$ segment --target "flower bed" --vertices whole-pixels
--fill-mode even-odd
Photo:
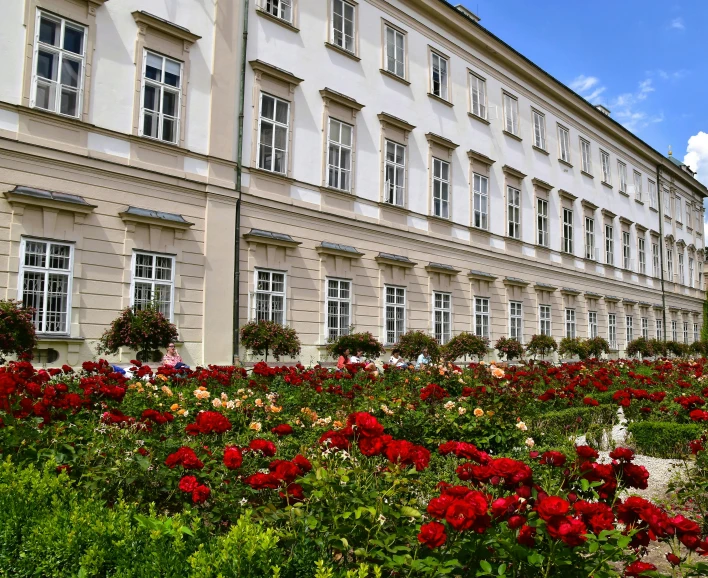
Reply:
[[[241,368],[215,366],[184,372],[135,364],[131,379],[114,372],[106,362],[87,362],[76,372],[68,367],[43,371],[23,361],[0,368],[0,449],[6,462],[0,473],[0,526],[13,529],[0,535],[0,575],[30,576],[38,566],[18,552],[57,563],[41,566],[40,575],[157,575],[131,564],[119,534],[135,546],[135,559],[149,559],[151,548],[163,550],[168,536],[173,550],[157,555],[169,576],[455,576],[638,576],[655,568],[641,557],[652,544],[665,543],[667,562],[684,576],[706,576],[708,486],[705,440],[699,436],[688,445],[698,459],[689,480],[676,490],[675,510],[669,511],[630,493],[649,484],[650,472],[634,463],[634,452],[628,448],[613,449],[610,463],[599,463],[597,448],[572,443],[577,436],[612,427],[619,407],[633,423],[691,424],[699,435],[708,428],[708,383],[704,382],[705,359],[646,362],[583,362],[556,367],[543,363],[504,368],[480,364],[435,366],[420,372],[386,369],[381,374],[348,364],[344,370],[256,365],[250,373]],[[60,535],[70,518],[93,529],[69,538],[70,557],[62,558],[55,542],[36,538],[35,525],[49,536]]]

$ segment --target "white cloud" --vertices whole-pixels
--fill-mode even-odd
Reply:
[[[691,136],[688,141],[687,147],[687,151],[684,157],[683,162],[692,170],[697,173],[696,178],[708,187],[708,133],[700,131],[695,135]]]
[[[686,69],[681,69],[674,71],[667,71],[660,69],[655,70],[657,71],[651,71],[647,72],[648,77],[655,74],[663,80],[672,81],[680,80],[687,76],[690,71]]]
[[[590,76],[580,75],[569,84],[571,89],[581,94],[589,90],[595,86],[599,82],[598,78]]]
[[[677,17],[677,18],[672,19],[668,28],[680,30],[686,29],[682,18],[681,17]]]

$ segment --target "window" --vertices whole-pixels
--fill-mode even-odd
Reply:
[[[37,333],[67,334],[69,330],[69,316],[71,305],[71,280],[73,265],[73,246],[41,240],[23,238],[21,244],[18,299],[22,302],[24,307],[34,309],[32,320]]]
[[[694,288],[694,259],[690,257],[689,256],[688,263],[688,286],[692,288]]]
[[[604,183],[611,184],[610,156],[610,154],[602,150],[600,152],[601,158],[602,174],[602,178]]]
[[[565,314],[566,337],[571,338],[576,338],[576,313],[575,309],[567,308],[566,307]]]
[[[588,330],[589,338],[596,338],[598,335],[598,328],[597,311],[590,311],[588,314]]]
[[[329,120],[329,134],[328,139],[329,143],[328,160],[328,186],[345,191],[351,191],[352,134],[353,130],[352,126],[331,118]]]
[[[657,317],[656,322],[656,337],[659,341],[664,339],[663,334],[663,320]]]
[[[292,0],[264,0],[264,10],[274,16],[288,22],[292,22]]]
[[[635,194],[635,199],[638,201],[643,201],[642,180],[642,176],[640,172],[634,171],[633,175]]]
[[[683,340],[684,344],[688,344],[688,337],[689,323],[687,322],[683,322]]]
[[[285,289],[286,273],[259,269],[255,270],[256,278],[256,282],[254,306],[254,320],[259,321],[264,320],[284,324],[285,320]]]
[[[569,130],[562,126],[558,125],[559,156],[559,159],[567,163],[570,163],[570,151]]]
[[[538,244],[545,247],[549,247],[549,231],[548,208],[548,201],[544,199],[538,198],[537,201],[537,220]]]
[[[475,334],[480,337],[490,338],[490,307],[489,298],[483,298],[477,297],[475,300]]]
[[[675,219],[679,222],[681,221],[682,215],[682,201],[681,197],[677,196],[675,198]]]
[[[611,349],[616,350],[617,348],[617,331],[616,314],[610,313],[608,316],[608,339]]]
[[[674,281],[673,264],[673,247],[667,245],[667,270],[669,278],[669,281]]]
[[[132,281],[133,287],[131,293],[131,305],[140,310],[154,304],[166,318],[171,320],[173,316],[174,272],[174,256],[137,252],[133,254],[132,271]]]
[[[591,151],[590,142],[587,141],[581,138],[580,140],[581,158],[581,170],[586,173],[591,174],[592,169],[591,162]]]
[[[563,208],[563,238],[562,251],[568,253],[573,253],[573,211],[569,209]]]
[[[645,340],[649,339],[649,333],[648,326],[649,326],[647,317],[642,317],[641,320],[641,326],[642,336]]]
[[[326,303],[327,317],[327,339],[334,340],[344,335],[348,335],[351,324],[351,281],[347,280],[331,279],[327,279],[327,299]]]
[[[332,0],[333,26],[332,34],[333,44],[351,52],[355,52],[355,6],[343,0]]]
[[[539,305],[539,331],[541,335],[551,336],[552,333],[551,328],[551,305]]]
[[[260,111],[258,132],[259,136],[258,143],[258,167],[265,170],[286,174],[287,160],[287,148],[289,121],[289,103],[264,93],[261,93]]]
[[[400,336],[405,333],[405,318],[406,292],[405,288],[397,287],[385,286],[385,338],[387,344],[392,344],[398,342]]]
[[[534,146],[543,150],[546,150],[545,116],[536,110],[532,110],[534,133]]]
[[[698,342],[700,337],[699,332],[699,325],[695,323],[693,325],[693,342]]]
[[[449,219],[449,209],[450,167],[449,163],[433,157],[433,214],[438,217]]]
[[[588,259],[595,260],[595,240],[594,223],[594,219],[586,216],[585,221],[585,258]]]
[[[613,230],[613,226],[609,225],[605,225],[605,260],[606,264],[610,265],[614,265],[614,245]]]
[[[686,208],[685,206],[686,212],[686,225],[691,228],[692,228],[692,224],[691,213],[692,215],[691,207],[689,203],[686,203]]]
[[[666,216],[671,217],[671,197],[670,193],[668,189],[664,188],[663,190],[664,206],[664,215]]]
[[[633,339],[633,317],[628,315],[627,317],[626,315],[626,344],[630,343]]]
[[[659,245],[656,243],[652,243],[652,254],[653,272],[653,276],[658,278],[660,275],[660,264]]]
[[[473,74],[470,74],[470,87],[471,109],[472,114],[485,119],[487,118],[486,93],[486,81],[483,79]]]
[[[630,269],[631,263],[631,257],[630,234],[628,231],[623,231],[622,234],[623,261],[623,269]]]
[[[520,205],[521,203],[519,190],[508,186],[507,189],[507,208],[508,230],[508,236],[512,238],[519,239],[520,237]]]
[[[61,18],[38,11],[36,27],[34,53],[34,69],[31,106],[68,116],[77,118],[81,114],[84,78],[86,28]]]
[[[405,38],[403,33],[391,27],[387,26],[385,30],[386,40],[385,52],[386,70],[391,73],[405,79]]]
[[[678,254],[678,281],[681,285],[685,283],[684,268],[684,256],[681,250]]]
[[[648,190],[650,207],[656,209],[658,205],[657,198],[657,190],[656,183],[648,179]]]
[[[386,145],[385,172],[385,202],[391,204],[399,206],[404,206],[405,162],[406,150],[403,145],[387,140]]]
[[[504,123],[505,130],[511,134],[518,135],[519,126],[518,123],[518,100],[514,97],[506,93],[503,93],[503,101]]]
[[[448,101],[448,60],[435,52],[431,52],[431,91],[433,95]]]
[[[639,273],[645,275],[646,273],[646,266],[645,243],[645,239],[640,237],[638,240],[638,255]]]
[[[677,322],[676,320],[672,320],[671,324],[672,328],[672,339],[673,341],[677,341]]]
[[[143,64],[143,76],[141,117],[140,135],[176,144],[179,140],[179,126],[180,120],[181,98],[182,64],[176,61],[145,50]]]
[[[473,222],[473,226],[479,228],[484,229],[488,229],[488,178],[474,173],[473,178],[473,203],[474,207]]]
[[[510,316],[509,321],[509,337],[517,340],[521,343],[523,341],[522,328],[522,302],[510,301],[509,306],[510,306],[509,313]]]
[[[435,292],[433,294],[434,337],[441,345],[446,343],[450,340],[451,334],[451,296],[449,293]]]
[[[619,190],[619,191],[626,194],[627,184],[627,167],[625,163],[618,161]]]

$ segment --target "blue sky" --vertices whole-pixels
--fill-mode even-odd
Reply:
[[[452,0],[452,4],[461,3],[481,17],[481,24],[541,67],[595,104],[603,104],[611,110],[612,116],[660,152],[666,154],[671,144],[674,155],[699,172],[698,177],[708,186],[708,0],[619,0],[605,4],[574,0]]]

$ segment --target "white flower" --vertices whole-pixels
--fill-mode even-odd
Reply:
[[[463,407],[459,407],[458,410],[458,414],[461,416],[465,414],[467,410]]]
[[[453,401],[449,401],[444,404],[444,408],[449,411],[450,410],[455,406],[455,402]]]
[[[219,408],[222,406],[222,402],[221,399],[217,398],[214,398],[211,402],[214,408]]]
[[[232,401],[228,401],[225,403],[225,407],[228,409],[234,409],[235,405],[236,404]]]
[[[243,498],[238,502],[242,505],[244,505],[248,503],[248,501],[245,497]]]
[[[220,396],[222,401],[224,402],[228,401],[228,395],[226,393],[222,392]]]
[[[530,448],[534,447],[535,443],[534,439],[530,437],[525,440],[525,445],[529,447]]]
[[[526,425],[523,421],[521,421],[516,424],[516,428],[520,430],[521,431],[527,431],[528,427]]]

